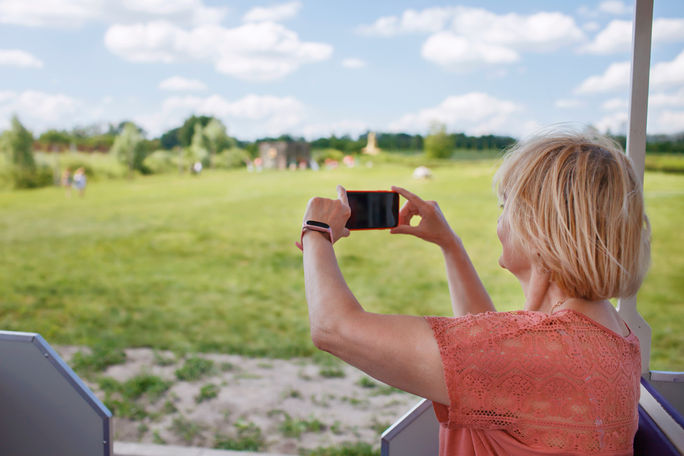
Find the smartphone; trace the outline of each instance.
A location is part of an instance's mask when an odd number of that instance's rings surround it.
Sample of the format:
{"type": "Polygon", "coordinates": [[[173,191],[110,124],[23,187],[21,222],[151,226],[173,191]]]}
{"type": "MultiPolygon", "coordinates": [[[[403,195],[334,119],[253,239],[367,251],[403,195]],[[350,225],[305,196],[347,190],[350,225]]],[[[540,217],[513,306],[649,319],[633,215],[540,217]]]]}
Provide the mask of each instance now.
{"type": "Polygon", "coordinates": [[[347,196],[351,210],[351,214],[345,226],[351,230],[378,229],[385,229],[394,227],[398,225],[399,217],[399,194],[391,191],[347,191],[347,196]]]}

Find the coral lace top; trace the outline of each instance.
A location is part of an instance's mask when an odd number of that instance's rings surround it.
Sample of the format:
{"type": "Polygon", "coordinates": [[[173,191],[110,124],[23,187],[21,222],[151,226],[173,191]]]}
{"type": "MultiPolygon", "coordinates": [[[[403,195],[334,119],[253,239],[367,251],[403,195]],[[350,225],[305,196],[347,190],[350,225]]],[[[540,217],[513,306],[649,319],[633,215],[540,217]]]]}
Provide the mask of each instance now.
{"type": "Polygon", "coordinates": [[[624,338],[576,311],[562,310],[551,315],[528,311],[483,313],[456,318],[426,317],[439,345],[450,402],[449,406],[435,403],[434,407],[440,426],[440,456],[463,455],[558,455],[562,454],[633,455],[633,440],[638,424],[638,410],[640,371],[639,341],[632,331],[624,338]]]}

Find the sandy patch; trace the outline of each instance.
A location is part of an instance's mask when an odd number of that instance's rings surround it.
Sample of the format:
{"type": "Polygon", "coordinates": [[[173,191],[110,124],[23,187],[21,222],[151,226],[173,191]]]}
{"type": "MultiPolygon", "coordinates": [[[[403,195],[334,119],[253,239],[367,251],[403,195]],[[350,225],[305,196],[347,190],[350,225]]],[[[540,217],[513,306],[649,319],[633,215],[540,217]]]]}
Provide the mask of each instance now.
{"type": "MultiPolygon", "coordinates": [[[[127,361],[123,364],[111,366],[98,377],[105,376],[123,382],[144,374],[153,375],[172,384],[160,397],[154,399],[144,395],[134,401],[143,407],[146,415],[140,419],[114,418],[114,439],[121,441],[214,447],[223,440],[246,442],[249,438],[261,440],[261,451],[296,454],[301,450],[337,445],[343,442],[366,442],[378,448],[382,431],[419,401],[417,397],[388,387],[370,378],[355,368],[342,364],[318,364],[309,359],[280,360],[217,354],[187,355],[179,359],[172,353],[141,349],[126,349],[127,361]],[[195,381],[179,381],[176,373],[191,356],[213,361],[213,370],[195,381]]],[[[84,380],[97,396],[104,400],[105,394],[98,385],[97,376],[84,380]]],[[[57,351],[68,362],[78,348],[61,346],[57,351]]]]}

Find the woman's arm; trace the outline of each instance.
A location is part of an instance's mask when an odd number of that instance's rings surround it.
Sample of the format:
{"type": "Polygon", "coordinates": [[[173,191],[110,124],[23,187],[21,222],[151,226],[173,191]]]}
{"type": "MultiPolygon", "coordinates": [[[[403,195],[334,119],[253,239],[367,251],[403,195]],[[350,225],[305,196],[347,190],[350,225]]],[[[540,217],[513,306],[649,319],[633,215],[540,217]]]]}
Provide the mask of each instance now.
{"type": "MultiPolygon", "coordinates": [[[[340,271],[330,239],[318,232],[308,231],[303,234],[304,273],[312,340],[317,347],[330,353],[384,382],[401,389],[437,402],[448,404],[449,400],[439,350],[431,329],[425,320],[420,317],[393,315],[382,315],[365,312],[349,289],[340,271]]],[[[345,190],[339,187],[340,197],[337,201],[319,198],[311,199],[304,220],[315,220],[327,223],[333,231],[333,241],[349,233],[343,229],[349,214],[345,190]]]]}
{"type": "Polygon", "coordinates": [[[411,234],[429,242],[437,244],[442,250],[444,256],[447,275],[454,316],[462,316],[469,313],[477,313],[496,310],[475,269],[460,239],[453,231],[444,217],[437,203],[433,201],[425,201],[407,190],[399,187],[391,187],[407,199],[400,212],[399,225],[390,232],[394,234],[411,234]],[[422,218],[417,226],[411,226],[410,221],[414,216],[422,218]]]}
{"type": "Polygon", "coordinates": [[[449,288],[454,316],[462,316],[470,313],[471,314],[496,310],[469,257],[458,237],[454,242],[449,245],[442,246],[442,251],[444,256],[449,288]]]}

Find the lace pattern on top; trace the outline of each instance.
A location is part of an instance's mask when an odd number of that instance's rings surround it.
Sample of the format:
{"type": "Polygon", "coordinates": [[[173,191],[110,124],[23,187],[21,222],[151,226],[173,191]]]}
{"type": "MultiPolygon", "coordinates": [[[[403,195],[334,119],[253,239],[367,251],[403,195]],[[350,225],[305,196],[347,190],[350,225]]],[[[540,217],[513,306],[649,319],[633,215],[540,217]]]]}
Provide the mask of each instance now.
{"type": "Polygon", "coordinates": [[[638,424],[638,410],[640,367],[639,341],[632,333],[623,338],[575,311],[564,310],[551,315],[529,311],[507,312],[490,312],[456,318],[425,317],[432,328],[440,349],[450,401],[447,421],[443,424],[450,428],[466,426],[482,429],[502,429],[524,444],[536,448],[597,453],[631,449],[638,424]]]}

